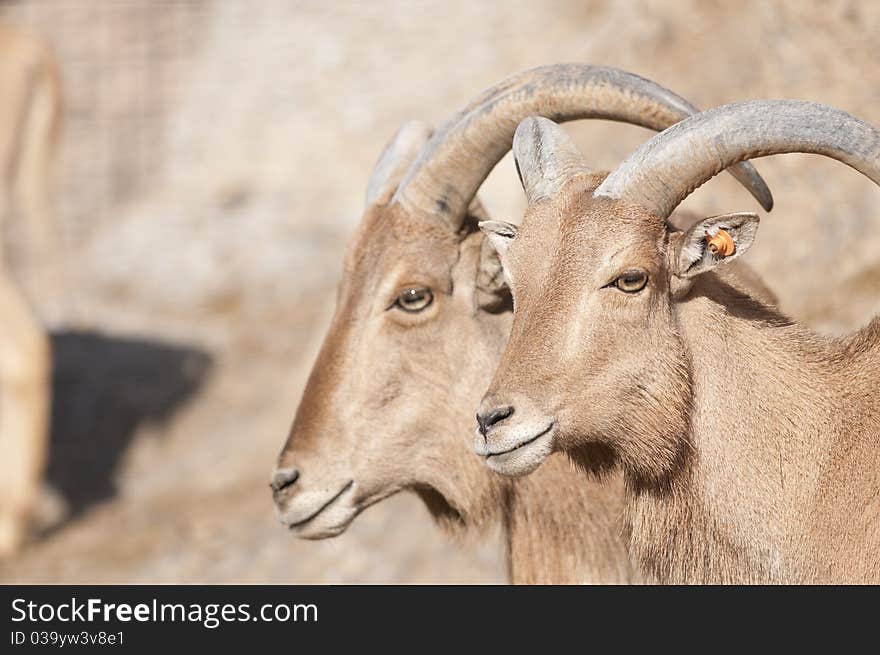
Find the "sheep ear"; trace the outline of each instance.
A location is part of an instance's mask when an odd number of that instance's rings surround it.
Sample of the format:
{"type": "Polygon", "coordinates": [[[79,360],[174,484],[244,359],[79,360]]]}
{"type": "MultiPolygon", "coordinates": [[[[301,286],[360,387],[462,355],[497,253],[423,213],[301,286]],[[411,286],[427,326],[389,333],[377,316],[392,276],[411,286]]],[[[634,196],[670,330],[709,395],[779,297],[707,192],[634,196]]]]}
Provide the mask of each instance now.
{"type": "Polygon", "coordinates": [[[512,297],[509,286],[505,278],[504,271],[499,255],[487,236],[482,235],[481,240],[479,266],[476,279],[476,301],[479,308],[492,313],[496,313],[512,308],[512,297]]]}
{"type": "Polygon", "coordinates": [[[508,249],[517,234],[517,226],[503,221],[489,220],[479,222],[479,227],[486,236],[488,244],[484,243],[481,261],[482,272],[491,277],[498,278],[499,271],[505,284],[510,286],[512,278],[507,255],[508,249]]]}
{"type": "Polygon", "coordinates": [[[759,217],[753,213],[734,213],[702,219],[690,227],[687,231],[674,234],[672,238],[670,269],[678,278],[690,278],[710,270],[720,264],[737,258],[746,252],[753,244],[759,223],[759,217]]]}

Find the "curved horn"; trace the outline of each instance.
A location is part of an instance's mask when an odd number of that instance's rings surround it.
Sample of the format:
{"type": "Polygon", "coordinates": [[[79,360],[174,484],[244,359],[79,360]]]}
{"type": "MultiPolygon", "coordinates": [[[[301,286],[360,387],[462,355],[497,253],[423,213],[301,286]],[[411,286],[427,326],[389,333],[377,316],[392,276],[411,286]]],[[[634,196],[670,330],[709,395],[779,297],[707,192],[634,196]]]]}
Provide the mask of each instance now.
{"type": "MultiPolygon", "coordinates": [[[[469,203],[491,170],[510,148],[513,135],[519,122],[531,115],[541,115],[558,122],[587,118],[597,118],[629,123],[659,131],[697,112],[696,108],[682,98],[661,86],[641,77],[613,68],[574,64],[540,67],[514,75],[485,91],[435,133],[411,167],[394,196],[394,200],[407,208],[444,216],[454,229],[459,229],[469,203]]],[[[732,172],[767,211],[772,207],[772,195],[764,182],[750,164],[742,163],[732,172]]]]}
{"type": "Polygon", "coordinates": [[[530,117],[521,122],[513,136],[513,148],[517,169],[529,204],[541,199],[554,196],[561,185],[572,175],[579,172],[589,171],[582,154],[561,127],[555,123],[543,117],[530,117]]]}
{"type": "Polygon", "coordinates": [[[422,147],[427,143],[433,132],[432,128],[422,121],[412,120],[402,125],[385,147],[375,165],[369,181],[365,199],[367,206],[389,200],[407,171],[408,167],[413,163],[422,147]]]}
{"type": "Polygon", "coordinates": [[[776,154],[800,152],[824,155],[838,160],[856,169],[880,185],[880,131],[847,113],[822,104],[792,100],[759,100],[726,105],[698,114],[675,125],[645,143],[604,180],[593,195],[622,199],[638,204],[665,218],[695,189],[725,168],[737,162],[776,154]]]}

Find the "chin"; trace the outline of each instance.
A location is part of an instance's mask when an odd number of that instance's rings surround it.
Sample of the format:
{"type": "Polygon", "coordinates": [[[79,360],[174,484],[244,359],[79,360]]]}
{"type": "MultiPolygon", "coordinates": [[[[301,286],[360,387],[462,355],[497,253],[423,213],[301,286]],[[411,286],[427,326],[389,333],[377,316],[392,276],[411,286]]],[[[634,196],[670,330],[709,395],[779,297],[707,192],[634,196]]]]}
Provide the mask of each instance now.
{"type": "Polygon", "coordinates": [[[553,424],[530,436],[517,436],[513,438],[515,445],[510,446],[506,445],[498,446],[495,441],[510,441],[510,439],[495,440],[485,448],[483,453],[488,467],[493,471],[509,477],[519,477],[527,475],[535,471],[549,456],[553,452],[555,436],[555,430],[553,424]]]}

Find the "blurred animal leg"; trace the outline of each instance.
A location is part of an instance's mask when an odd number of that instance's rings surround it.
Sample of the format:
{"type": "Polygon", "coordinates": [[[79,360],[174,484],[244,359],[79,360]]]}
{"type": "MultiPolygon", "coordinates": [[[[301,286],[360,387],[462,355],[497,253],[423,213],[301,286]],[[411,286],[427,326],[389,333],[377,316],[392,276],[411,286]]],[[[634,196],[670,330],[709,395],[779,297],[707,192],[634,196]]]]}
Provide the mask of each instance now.
{"type": "Polygon", "coordinates": [[[0,271],[0,383],[0,557],[11,554],[20,546],[26,536],[27,522],[40,494],[42,476],[47,454],[50,399],[50,346],[45,333],[7,276],[0,271]]]}
{"type": "Polygon", "coordinates": [[[0,179],[0,275],[4,275],[5,249],[5,232],[6,220],[10,212],[9,197],[8,189],[4,180],[0,179]]]}
{"type": "Polygon", "coordinates": [[[37,274],[40,292],[45,295],[52,282],[49,272],[57,268],[58,260],[61,255],[53,215],[54,169],[59,123],[60,104],[56,79],[53,75],[46,75],[34,81],[33,93],[27,114],[23,119],[23,130],[14,183],[16,203],[26,223],[31,245],[31,261],[37,274]]]}

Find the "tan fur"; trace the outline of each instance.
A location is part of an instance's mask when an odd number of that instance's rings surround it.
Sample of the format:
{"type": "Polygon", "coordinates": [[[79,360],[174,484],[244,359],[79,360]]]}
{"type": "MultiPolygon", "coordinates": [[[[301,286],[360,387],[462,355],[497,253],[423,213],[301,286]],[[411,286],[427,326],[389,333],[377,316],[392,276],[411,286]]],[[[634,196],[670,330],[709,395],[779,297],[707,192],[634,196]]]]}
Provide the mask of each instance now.
{"type": "Polygon", "coordinates": [[[662,220],[639,206],[591,195],[603,176],[572,175],[557,196],[531,205],[504,259],[513,283],[516,310],[511,337],[481,411],[504,404],[515,407],[512,417],[495,425],[487,438],[489,448],[522,422],[553,423],[553,450],[565,451],[588,472],[598,468],[591,449],[599,443],[611,450],[613,463],[625,472],[632,553],[652,578],[664,582],[880,582],[880,319],[848,338],[830,339],[810,333],[729,280],[726,265],[685,282],[671,272],[681,233],[670,232],[662,220]],[[629,295],[605,284],[632,267],[648,271],[649,283],[641,293],[629,295]]]}
{"type": "MultiPolygon", "coordinates": [[[[48,339],[18,290],[13,285],[0,257],[0,557],[14,552],[25,539],[27,522],[36,502],[46,457],[48,424],[50,355],[48,339]]],[[[51,169],[55,150],[60,112],[60,86],[56,62],[51,52],[40,40],[0,23],[0,185],[0,226],[14,207],[24,214],[42,256],[48,256],[51,237],[51,169]]]]}
{"type": "MultiPolygon", "coordinates": [[[[563,456],[552,457],[536,475],[518,482],[488,472],[468,448],[475,401],[486,387],[506,341],[512,317],[507,290],[500,285],[482,235],[473,231],[476,218],[485,218],[475,204],[463,232],[455,232],[439,217],[414,214],[389,201],[393,185],[386,182],[383,192],[376,192],[348,249],[334,317],[300,403],[291,433],[277,463],[280,471],[298,470],[297,481],[274,492],[280,516],[299,537],[320,538],[340,535],[361,510],[403,489],[418,493],[442,528],[453,535],[480,534],[491,524],[503,525],[511,581],[515,583],[618,583],[642,581],[642,575],[629,559],[623,514],[624,480],[620,472],[585,481],[563,456]],[[420,314],[407,314],[391,306],[400,290],[414,285],[434,290],[435,302],[420,314]]],[[[772,295],[752,273],[760,293],[772,295]]],[[[695,217],[681,216],[682,226],[690,225],[695,217]]]]}
{"type": "MultiPolygon", "coordinates": [[[[291,433],[271,482],[281,520],[300,536],[315,538],[339,535],[363,508],[405,488],[419,493],[442,524],[474,530],[503,518],[513,581],[626,581],[635,579],[620,526],[621,494],[609,499],[608,487],[582,484],[560,496],[555,490],[575,487],[563,482],[577,479],[563,466],[548,470],[537,479],[545,494],[522,493],[522,487],[488,474],[457,440],[465,437],[475,395],[485,385],[508,333],[510,300],[496,261],[481,236],[473,233],[481,213],[474,200],[477,189],[506,151],[518,123],[533,113],[549,112],[560,120],[604,117],[661,130],[697,111],[692,105],[667,89],[621,70],[583,65],[558,65],[523,71],[486,90],[428,141],[426,125],[406,124],[384,152],[370,180],[366,214],[348,252],[334,318],[303,395],[291,433]],[[394,158],[414,153],[418,137],[427,140],[409,166],[394,158]],[[414,298],[423,305],[409,313],[396,299],[414,298]],[[584,549],[571,548],[578,541],[589,545],[584,549]]],[[[749,163],[741,163],[732,172],[765,207],[773,206],[769,189],[749,163]]]]}
{"type": "Polygon", "coordinates": [[[3,101],[0,105],[0,221],[14,208],[24,215],[33,240],[40,250],[40,255],[51,254],[54,236],[52,213],[53,166],[57,147],[61,116],[61,85],[58,64],[52,51],[42,40],[28,33],[19,31],[0,21],[0,97],[3,101]]]}
{"type": "Polygon", "coordinates": [[[511,580],[516,583],[636,582],[639,578],[628,560],[622,521],[623,477],[584,485],[565,458],[555,458],[537,478],[518,484],[487,471],[467,448],[475,398],[483,391],[506,338],[511,312],[489,313],[475,306],[481,235],[474,233],[462,241],[437,222],[434,230],[388,206],[370,208],[349,249],[336,313],[302,399],[290,437],[279,459],[279,467],[297,466],[301,476],[295,485],[275,495],[282,513],[297,496],[316,488],[334,491],[353,479],[357,487],[343,525],[315,525],[321,514],[296,532],[309,538],[335,536],[364,508],[402,489],[418,492],[441,526],[451,534],[480,533],[500,521],[504,527],[511,580]],[[413,282],[432,287],[437,297],[426,315],[409,316],[388,308],[400,288],[413,282]]]}

